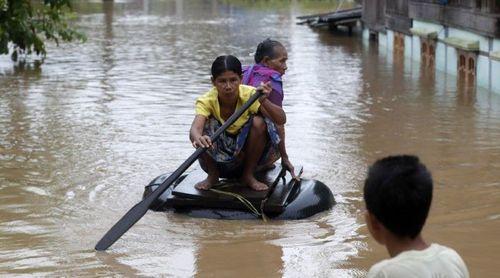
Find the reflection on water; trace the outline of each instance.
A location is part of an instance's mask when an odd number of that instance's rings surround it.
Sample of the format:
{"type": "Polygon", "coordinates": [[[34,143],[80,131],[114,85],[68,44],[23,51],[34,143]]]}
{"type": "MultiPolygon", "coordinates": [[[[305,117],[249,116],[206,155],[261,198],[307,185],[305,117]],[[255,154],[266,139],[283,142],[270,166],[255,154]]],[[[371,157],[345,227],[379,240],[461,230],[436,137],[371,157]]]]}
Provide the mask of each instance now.
{"type": "Polygon", "coordinates": [[[175,276],[236,276],[315,276],[362,277],[371,264],[388,256],[368,235],[361,217],[362,203],[361,186],[367,165],[383,155],[405,152],[417,154],[432,169],[436,183],[435,201],[424,234],[429,240],[452,246],[462,254],[474,277],[493,276],[498,249],[500,183],[500,95],[479,90],[471,91],[457,86],[456,78],[423,69],[417,64],[344,34],[317,31],[295,24],[294,16],[327,10],[337,6],[337,1],[278,2],[258,1],[133,1],[79,1],[74,3],[81,16],[79,23],[90,39],[84,44],[65,44],[58,48],[49,45],[49,54],[42,68],[32,62],[13,65],[7,57],[0,57],[0,254],[0,275],[33,273],[38,276],[96,275],[153,276],[168,274],[175,276]],[[218,55],[232,53],[248,64],[256,44],[268,36],[283,41],[289,52],[289,70],[285,76],[288,151],[293,161],[305,167],[304,176],[319,179],[330,186],[338,202],[333,210],[302,221],[223,221],[195,219],[180,215],[149,212],[106,253],[93,252],[94,243],[141,197],[143,188],[153,177],[176,168],[193,152],[187,136],[192,117],[194,99],[210,87],[209,70],[212,60],[218,55]]]}

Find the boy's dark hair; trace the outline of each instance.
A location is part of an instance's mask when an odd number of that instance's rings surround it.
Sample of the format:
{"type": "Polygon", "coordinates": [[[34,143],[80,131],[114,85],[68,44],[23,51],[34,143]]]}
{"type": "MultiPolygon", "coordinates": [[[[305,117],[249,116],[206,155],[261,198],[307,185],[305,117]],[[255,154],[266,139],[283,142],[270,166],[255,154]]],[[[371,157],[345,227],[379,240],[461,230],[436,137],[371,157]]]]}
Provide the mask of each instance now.
{"type": "Polygon", "coordinates": [[[401,155],[399,156],[391,156],[378,160],[370,167],[364,187],[364,199],[366,204],[367,210],[377,218],[386,228],[397,236],[402,237],[409,237],[413,239],[420,234],[428,215],[432,199],[433,184],[431,174],[424,165],[420,162],[418,157],[409,155],[401,155]]]}
{"type": "Polygon", "coordinates": [[[279,42],[275,40],[270,40],[272,39],[268,38],[262,42],[258,44],[257,49],[254,56],[255,63],[259,63],[267,56],[271,58],[272,59],[276,58],[275,47],[279,46],[283,47],[283,45],[279,42]]]}
{"type": "Polygon", "coordinates": [[[242,68],[241,63],[237,57],[230,55],[226,55],[224,56],[218,56],[214,61],[212,64],[211,69],[212,78],[215,79],[220,75],[226,71],[232,71],[240,76],[242,75],[242,68]]]}

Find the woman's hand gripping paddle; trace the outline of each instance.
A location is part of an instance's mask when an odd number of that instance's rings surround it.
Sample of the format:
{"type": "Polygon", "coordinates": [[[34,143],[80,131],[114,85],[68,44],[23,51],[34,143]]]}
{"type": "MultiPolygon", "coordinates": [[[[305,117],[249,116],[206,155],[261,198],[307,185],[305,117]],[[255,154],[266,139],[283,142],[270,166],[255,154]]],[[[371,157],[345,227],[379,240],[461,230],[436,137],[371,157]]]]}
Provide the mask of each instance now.
{"type": "MultiPolygon", "coordinates": [[[[160,186],[144,199],[129,210],[100,240],[95,247],[96,250],[101,251],[106,250],[134,225],[136,222],[142,218],[148,210],[150,206],[174,181],[181,176],[181,174],[199,158],[199,156],[207,150],[206,148],[198,148],[195,152],[170,175],[160,186]]],[[[262,90],[258,90],[255,94],[251,96],[249,100],[226,121],[214,134],[211,138],[212,142],[215,142],[221,134],[241,116],[256,100],[265,94],[262,90]]]]}

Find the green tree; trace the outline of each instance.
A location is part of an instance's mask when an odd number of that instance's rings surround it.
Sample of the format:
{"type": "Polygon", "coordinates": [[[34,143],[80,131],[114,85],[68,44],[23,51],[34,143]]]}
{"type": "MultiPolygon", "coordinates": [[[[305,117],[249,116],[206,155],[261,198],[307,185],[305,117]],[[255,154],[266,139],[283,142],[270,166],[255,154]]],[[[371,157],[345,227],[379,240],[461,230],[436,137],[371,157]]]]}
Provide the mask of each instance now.
{"type": "Polygon", "coordinates": [[[58,46],[60,41],[85,40],[85,36],[70,26],[69,21],[76,16],[71,10],[70,0],[0,0],[0,54],[9,54],[9,42],[13,48],[12,60],[16,61],[20,54],[30,54],[34,51],[37,54],[45,58],[46,50],[44,41],[54,41],[58,46]]]}

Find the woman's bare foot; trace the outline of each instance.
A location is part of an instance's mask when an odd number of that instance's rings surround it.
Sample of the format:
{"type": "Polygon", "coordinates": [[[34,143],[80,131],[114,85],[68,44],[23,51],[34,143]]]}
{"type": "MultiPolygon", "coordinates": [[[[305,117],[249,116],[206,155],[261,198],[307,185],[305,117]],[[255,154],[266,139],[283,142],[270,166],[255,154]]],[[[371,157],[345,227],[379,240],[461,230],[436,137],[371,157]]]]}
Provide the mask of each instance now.
{"type": "Polygon", "coordinates": [[[266,184],[262,183],[257,180],[252,176],[248,178],[243,178],[242,181],[243,183],[251,188],[256,191],[264,191],[268,189],[268,187],[266,184]]]}
{"type": "Polygon", "coordinates": [[[214,177],[208,176],[206,179],[200,182],[195,185],[195,188],[199,190],[208,190],[219,181],[218,177],[214,177]]]}

